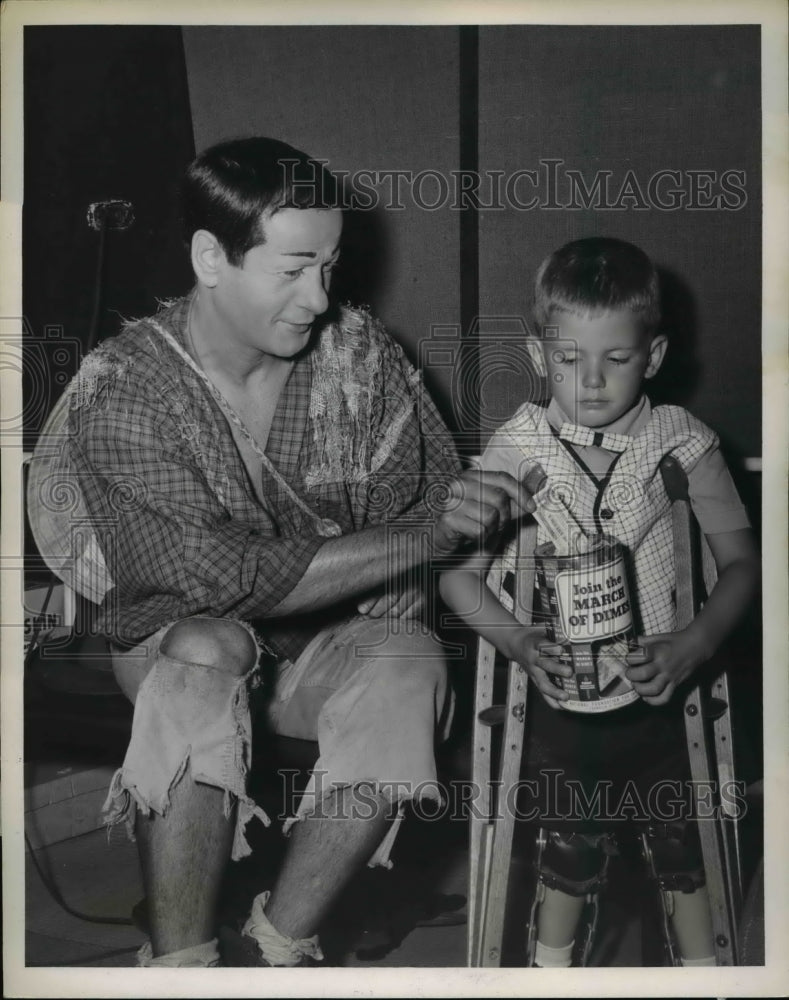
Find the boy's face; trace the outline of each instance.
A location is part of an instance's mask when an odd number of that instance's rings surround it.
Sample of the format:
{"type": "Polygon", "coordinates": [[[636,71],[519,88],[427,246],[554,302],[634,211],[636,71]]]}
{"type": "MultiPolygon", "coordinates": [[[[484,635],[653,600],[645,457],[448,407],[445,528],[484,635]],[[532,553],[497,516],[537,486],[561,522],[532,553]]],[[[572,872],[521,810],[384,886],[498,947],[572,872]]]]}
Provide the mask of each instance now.
{"type": "Polygon", "coordinates": [[[631,310],[624,309],[584,315],[555,311],[550,318],[550,326],[558,328],[558,336],[542,342],[551,393],[570,420],[583,426],[605,428],[627,412],[640,399],[643,379],[652,377],[658,370],[665,354],[666,338],[662,335],[650,337],[642,331],[638,318],[631,310]]]}

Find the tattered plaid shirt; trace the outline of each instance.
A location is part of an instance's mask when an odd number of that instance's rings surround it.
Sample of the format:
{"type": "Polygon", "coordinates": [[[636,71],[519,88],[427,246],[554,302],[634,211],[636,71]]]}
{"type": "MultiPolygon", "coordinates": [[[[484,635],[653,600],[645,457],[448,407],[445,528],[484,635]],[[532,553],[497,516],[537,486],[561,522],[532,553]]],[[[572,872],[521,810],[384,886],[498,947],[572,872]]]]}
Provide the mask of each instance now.
{"type": "MultiPolygon", "coordinates": [[[[167,622],[198,614],[255,620],[265,618],[298,582],[326,537],[316,530],[317,519],[330,519],[346,534],[397,516],[419,501],[429,483],[458,471],[458,461],[449,433],[399,346],[367,312],[343,307],[338,320],[319,329],[311,350],[296,361],[278,403],[264,453],[303,504],[298,504],[266,466],[261,467],[263,504],[258,500],[227,420],[212,393],[161,333],[167,330],[185,350],[189,297],[163,308],[156,316],[134,322],[87,357],[69,391],[69,456],[114,586],[104,597],[101,616],[106,633],[120,641],[137,643],[167,622]]],[[[264,636],[282,656],[295,657],[323,622],[315,615],[307,621],[266,622],[264,636]]]]}

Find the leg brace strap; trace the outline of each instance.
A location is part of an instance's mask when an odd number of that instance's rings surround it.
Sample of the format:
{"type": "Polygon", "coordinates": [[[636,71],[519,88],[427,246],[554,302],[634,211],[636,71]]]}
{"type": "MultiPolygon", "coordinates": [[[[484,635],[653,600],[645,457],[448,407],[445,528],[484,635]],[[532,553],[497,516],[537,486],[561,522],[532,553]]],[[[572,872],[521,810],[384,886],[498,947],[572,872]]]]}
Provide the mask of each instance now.
{"type": "Polygon", "coordinates": [[[685,820],[663,824],[651,824],[646,828],[642,842],[651,875],[658,883],[662,890],[690,893],[705,885],[705,876],[698,830],[695,822],[685,820]]]}
{"type": "Polygon", "coordinates": [[[609,857],[618,852],[613,835],[605,833],[591,835],[578,833],[562,833],[555,831],[539,831],[545,834],[545,849],[539,852],[537,864],[537,875],[540,882],[551,888],[558,889],[570,895],[583,896],[601,891],[605,887],[609,857]]]}

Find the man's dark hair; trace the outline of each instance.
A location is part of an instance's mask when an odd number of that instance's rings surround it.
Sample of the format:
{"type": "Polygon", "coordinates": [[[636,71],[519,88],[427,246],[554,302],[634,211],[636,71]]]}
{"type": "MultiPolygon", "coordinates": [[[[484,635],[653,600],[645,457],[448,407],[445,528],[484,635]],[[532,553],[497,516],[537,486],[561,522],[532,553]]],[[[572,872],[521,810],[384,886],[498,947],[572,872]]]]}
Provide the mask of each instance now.
{"type": "Polygon", "coordinates": [[[322,163],[286,143],[271,138],[255,137],[228,141],[213,146],[200,153],[187,169],[181,188],[183,236],[188,246],[195,231],[205,229],[217,238],[230,264],[239,267],[246,252],[266,241],[261,222],[263,213],[273,214],[284,208],[339,208],[337,183],[322,163]]]}
{"type": "Polygon", "coordinates": [[[616,309],[629,309],[640,317],[645,333],[652,334],[657,327],[660,317],[659,284],[656,268],[648,256],[635,245],[614,238],[592,237],[568,243],[552,254],[540,265],[535,280],[535,318],[540,330],[550,324],[550,316],[554,311],[587,314],[616,309]]]}

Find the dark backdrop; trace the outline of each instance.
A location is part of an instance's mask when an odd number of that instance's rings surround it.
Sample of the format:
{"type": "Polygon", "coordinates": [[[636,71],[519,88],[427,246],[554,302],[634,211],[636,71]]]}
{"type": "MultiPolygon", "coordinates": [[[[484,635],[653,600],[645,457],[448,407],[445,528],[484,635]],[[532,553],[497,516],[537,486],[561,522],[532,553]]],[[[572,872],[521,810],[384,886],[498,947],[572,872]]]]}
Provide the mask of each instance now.
{"type": "MultiPolygon", "coordinates": [[[[760,30],[758,26],[702,26],[592,27],[507,26],[479,29],[479,157],[481,170],[537,170],[540,205],[531,210],[482,211],[480,223],[480,306],[482,314],[528,315],[533,273],[543,257],[568,240],[588,235],[611,235],[638,243],[663,270],[665,310],[673,342],[662,377],[653,386],[660,401],[682,403],[719,432],[733,457],[761,455],[761,197],[760,30]],[[727,170],[744,171],[747,202],[737,193],[726,200],[735,207],[662,209],[654,203],[672,204],[671,186],[684,191],[687,202],[703,205],[720,193],[720,176],[727,170]],[[567,171],[578,170],[590,191],[599,172],[609,171],[610,197],[598,207],[565,207],[574,200],[567,171]],[[680,177],[661,181],[652,200],[648,184],[657,171],[675,171],[680,177]],[[689,171],[712,172],[708,193],[692,196],[692,184],[708,184],[689,171]],[[637,186],[612,209],[630,170],[637,186]],[[555,196],[548,196],[547,172],[557,176],[555,196]],[[546,160],[562,161],[551,167],[539,165],[546,160]]],[[[497,423],[523,401],[520,387],[505,373],[488,381],[485,408],[497,423]]],[[[520,201],[528,204],[535,186],[526,178],[515,192],[520,201]]]]}
{"type": "MultiPolygon", "coordinates": [[[[200,149],[223,139],[252,134],[273,135],[326,160],[337,171],[437,171],[446,176],[458,166],[461,127],[459,104],[459,29],[451,27],[323,27],[190,27],[183,30],[196,147],[200,149]]],[[[344,249],[338,278],[339,294],[370,305],[415,361],[419,360],[421,342],[429,338],[432,325],[460,323],[459,213],[446,206],[430,212],[419,209],[402,189],[401,208],[385,209],[384,200],[391,182],[383,182],[378,206],[354,213],[347,219],[344,249]]],[[[437,369],[431,383],[448,417],[452,412],[446,374],[437,369]]]]}
{"type": "MultiPolygon", "coordinates": [[[[84,343],[92,314],[98,238],[84,219],[89,203],[112,196],[132,200],[137,221],[128,231],[108,234],[100,338],[116,331],[121,317],[145,314],[161,298],[184,292],[191,280],[177,225],[176,184],[193,151],[225,137],[259,132],[277,135],[325,159],[338,170],[432,170],[448,177],[460,167],[483,173],[495,172],[546,171],[541,162],[559,160],[557,202],[567,203],[566,171],[576,169],[590,188],[598,171],[609,171],[614,195],[629,170],[644,190],[656,170],[677,170],[686,189],[691,171],[744,171],[747,201],[734,209],[664,211],[631,198],[618,209],[550,207],[544,203],[526,212],[511,208],[458,211],[451,202],[429,212],[405,194],[402,209],[367,211],[350,218],[342,291],[358,302],[369,302],[414,359],[426,363],[428,382],[472,452],[531,391],[510,348],[483,344],[479,356],[485,384],[481,402],[457,373],[458,353],[425,350],[438,334],[464,340],[476,359],[475,314],[508,331],[530,322],[530,280],[541,257],[567,239],[591,233],[615,234],[643,245],[663,270],[669,327],[675,338],[664,377],[654,386],[660,399],[684,403],[720,432],[732,458],[760,455],[761,184],[759,30],[756,26],[630,27],[518,27],[160,27],[60,26],[25,28],[25,102],[24,309],[29,329],[26,386],[28,444],[76,361],[56,362],[50,327],[77,344],[84,343]]],[[[517,190],[522,199],[532,190],[526,181],[517,190]]]]}
{"type": "Polygon", "coordinates": [[[179,176],[194,154],[181,33],[179,27],[29,26],[24,29],[24,106],[23,307],[27,325],[24,394],[27,450],[69,376],[75,373],[94,310],[99,237],[87,224],[88,205],[106,198],[132,201],[135,221],[127,231],[106,233],[103,304],[99,316],[98,340],[117,331],[122,317],[145,315],[155,309],[157,298],[184,292],[191,286],[191,268],[182,247],[177,222],[176,192],[179,176]]]}

